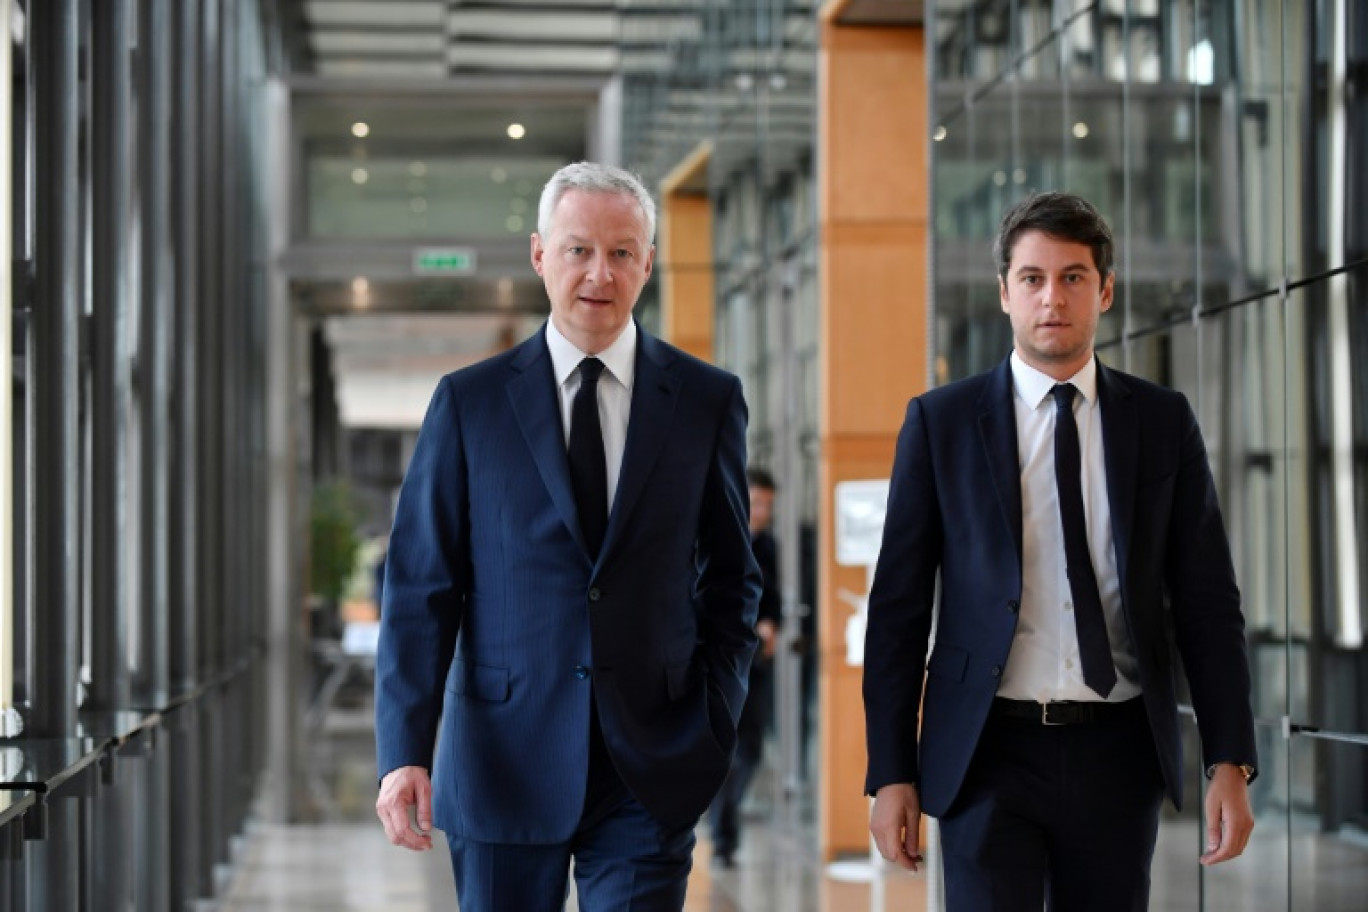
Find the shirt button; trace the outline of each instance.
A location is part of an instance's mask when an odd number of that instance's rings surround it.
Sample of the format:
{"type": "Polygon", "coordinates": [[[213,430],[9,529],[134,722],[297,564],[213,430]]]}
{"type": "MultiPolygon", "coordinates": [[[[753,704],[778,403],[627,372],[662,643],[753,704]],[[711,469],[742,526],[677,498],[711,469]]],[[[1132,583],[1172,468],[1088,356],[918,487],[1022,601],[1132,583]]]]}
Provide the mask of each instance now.
{"type": "Polygon", "coordinates": [[[574,672],[575,677],[580,680],[585,680],[589,678],[590,672],[586,666],[580,665],[575,667],[574,672]]]}
{"type": "Polygon", "coordinates": [[[1019,611],[1019,602],[1015,600],[1009,600],[1007,603],[1007,608],[1010,612],[1014,614],[1019,611]]]}
{"type": "Polygon", "coordinates": [[[1073,610],[1073,606],[1072,602],[1065,602],[1063,607],[1066,612],[1073,610]]]}
{"type": "Polygon", "coordinates": [[[588,593],[589,600],[595,602],[599,601],[601,598],[601,591],[596,587],[590,589],[588,593]]]}
{"type": "Polygon", "coordinates": [[[1066,660],[1065,665],[1066,669],[1070,669],[1070,670],[1074,668],[1074,664],[1073,660],[1066,660]]]}
{"type": "Polygon", "coordinates": [[[998,678],[1001,676],[1002,670],[1001,666],[994,666],[991,670],[991,676],[994,678],[998,678]]]}

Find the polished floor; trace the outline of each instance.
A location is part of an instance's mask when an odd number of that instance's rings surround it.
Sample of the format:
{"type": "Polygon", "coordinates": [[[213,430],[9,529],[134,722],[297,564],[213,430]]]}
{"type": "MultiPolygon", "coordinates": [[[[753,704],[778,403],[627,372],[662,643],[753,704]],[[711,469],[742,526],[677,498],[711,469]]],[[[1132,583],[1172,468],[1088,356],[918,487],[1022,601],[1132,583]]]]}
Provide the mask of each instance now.
{"type": "MultiPolygon", "coordinates": [[[[203,905],[214,912],[452,912],[456,906],[444,844],[430,853],[413,853],[389,846],[373,814],[374,762],[369,708],[363,693],[343,693],[339,705],[327,713],[311,743],[313,774],[301,786],[311,822],[289,826],[254,823],[245,835],[219,901],[203,905]]],[[[705,826],[701,827],[685,912],[925,912],[929,907],[927,878],[884,866],[883,877],[862,883],[860,863],[827,866],[819,860],[810,806],[799,809],[796,824],[782,825],[773,818],[773,776],[763,771],[746,806],[742,845],[734,870],[716,870],[711,865],[705,826]]],[[[1297,839],[1289,864],[1285,833],[1265,821],[1245,857],[1220,869],[1202,885],[1189,821],[1165,820],[1154,867],[1150,912],[1248,912],[1266,909],[1329,912],[1363,912],[1368,906],[1361,888],[1368,847],[1311,833],[1297,839]],[[1299,882],[1289,901],[1287,883],[1299,882]]]]}

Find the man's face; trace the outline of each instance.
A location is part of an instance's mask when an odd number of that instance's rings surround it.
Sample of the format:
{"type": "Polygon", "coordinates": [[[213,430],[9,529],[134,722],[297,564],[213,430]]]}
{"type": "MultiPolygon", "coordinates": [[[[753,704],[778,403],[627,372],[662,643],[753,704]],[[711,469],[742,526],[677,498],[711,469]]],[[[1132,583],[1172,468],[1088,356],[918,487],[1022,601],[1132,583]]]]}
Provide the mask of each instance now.
{"type": "Polygon", "coordinates": [[[531,236],[531,259],[535,270],[543,279],[550,300],[555,326],[567,339],[587,354],[598,354],[616,339],[631,318],[633,307],[652,270],[654,250],[648,236],[644,214],[636,200],[627,193],[567,191],[554,208],[549,237],[531,236]]]}
{"type": "Polygon", "coordinates": [[[768,529],[772,520],[772,513],[775,494],[773,489],[753,485],[749,487],[750,501],[750,514],[749,527],[752,534],[768,529]]]}
{"type": "Polygon", "coordinates": [[[1088,245],[1054,238],[1036,230],[1021,235],[1014,245],[1006,278],[1000,280],[1001,309],[1010,317],[1017,352],[1026,363],[1059,381],[1073,376],[1092,357],[1093,343],[1100,315],[1112,307],[1114,273],[1103,281],[1088,245]]]}

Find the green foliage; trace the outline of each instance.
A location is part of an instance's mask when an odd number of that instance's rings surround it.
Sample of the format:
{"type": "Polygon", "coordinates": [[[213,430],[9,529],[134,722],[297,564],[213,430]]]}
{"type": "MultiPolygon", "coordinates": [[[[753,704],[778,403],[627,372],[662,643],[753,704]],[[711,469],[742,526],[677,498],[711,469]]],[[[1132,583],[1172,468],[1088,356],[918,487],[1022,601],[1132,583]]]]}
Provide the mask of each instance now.
{"type": "Polygon", "coordinates": [[[319,483],[313,488],[311,510],[310,579],[312,592],[328,601],[338,602],[344,594],[356,563],[361,541],[357,534],[358,519],[348,486],[344,481],[333,480],[319,483]]]}

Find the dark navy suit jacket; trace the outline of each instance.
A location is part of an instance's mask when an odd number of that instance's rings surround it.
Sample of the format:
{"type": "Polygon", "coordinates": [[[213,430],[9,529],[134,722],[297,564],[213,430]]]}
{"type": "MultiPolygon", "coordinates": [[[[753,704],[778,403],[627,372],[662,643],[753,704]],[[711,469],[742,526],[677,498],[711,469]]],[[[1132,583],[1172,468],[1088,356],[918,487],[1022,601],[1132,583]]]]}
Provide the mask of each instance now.
{"type": "MultiPolygon", "coordinates": [[[[869,601],[864,683],[869,761],[866,787],[871,795],[886,783],[919,783],[922,810],[936,817],[947,811],[958,792],[987,718],[1015,633],[1022,588],[1022,508],[1012,372],[1006,359],[995,370],[933,390],[911,401],[898,441],[881,552],[869,601]],[[934,647],[927,662],[938,571],[942,591],[934,647]]],[[[1139,666],[1143,697],[1169,797],[1182,806],[1182,760],[1177,711],[1174,646],[1186,672],[1206,762],[1255,762],[1249,671],[1240,598],[1205,448],[1194,416],[1183,395],[1099,364],[1098,382],[1109,506],[1125,622],[1139,666]]]]}
{"type": "Polygon", "coordinates": [[[428,410],[401,492],[388,554],[377,668],[376,713],[379,773],[412,764],[433,770],[435,825],[450,834],[486,842],[538,844],[568,841],[583,811],[589,752],[590,699],[596,700],[604,740],[623,782],[654,817],[674,827],[692,824],[704,810],[727,772],[752,653],[760,577],[750,547],[745,457],[746,409],[738,379],[639,331],[629,424],[620,477],[600,556],[590,560],[579,527],[554,376],[543,330],[512,350],[442,378],[428,410]]]}

